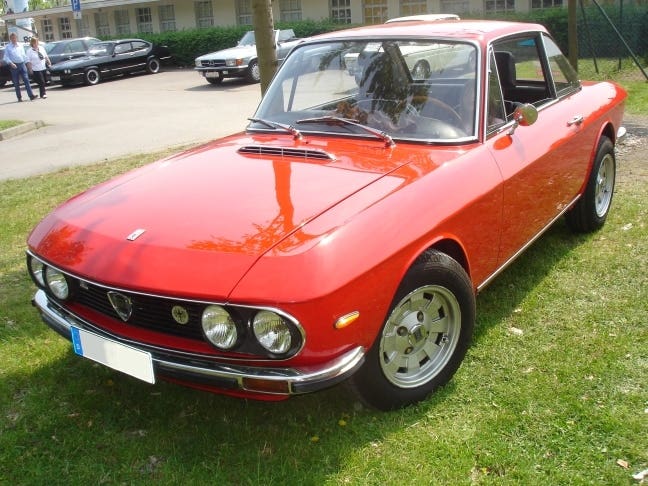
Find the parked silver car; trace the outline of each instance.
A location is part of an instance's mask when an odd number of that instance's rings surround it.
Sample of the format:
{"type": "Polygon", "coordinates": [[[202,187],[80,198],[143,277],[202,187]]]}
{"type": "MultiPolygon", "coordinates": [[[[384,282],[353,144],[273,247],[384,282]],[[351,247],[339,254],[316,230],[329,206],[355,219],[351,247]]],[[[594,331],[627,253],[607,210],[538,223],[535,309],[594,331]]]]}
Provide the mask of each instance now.
{"type": "MultiPolygon", "coordinates": [[[[247,31],[235,47],[203,55],[195,59],[195,69],[211,84],[220,84],[224,78],[242,77],[252,84],[261,81],[256,48],[255,35],[253,31],[247,31]]],[[[283,60],[291,49],[299,42],[291,28],[283,30],[275,30],[275,43],[278,61],[283,60]]]]}

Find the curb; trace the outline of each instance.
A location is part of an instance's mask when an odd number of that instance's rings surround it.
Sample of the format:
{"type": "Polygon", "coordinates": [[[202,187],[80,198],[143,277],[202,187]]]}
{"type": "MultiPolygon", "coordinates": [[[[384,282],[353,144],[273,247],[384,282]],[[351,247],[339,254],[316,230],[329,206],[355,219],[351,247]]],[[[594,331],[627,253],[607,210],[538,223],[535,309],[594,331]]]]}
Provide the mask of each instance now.
{"type": "Polygon", "coordinates": [[[44,122],[40,120],[31,122],[27,122],[10,128],[0,131],[0,141],[8,139],[16,136],[21,135],[30,131],[38,129],[45,126],[44,122]]]}

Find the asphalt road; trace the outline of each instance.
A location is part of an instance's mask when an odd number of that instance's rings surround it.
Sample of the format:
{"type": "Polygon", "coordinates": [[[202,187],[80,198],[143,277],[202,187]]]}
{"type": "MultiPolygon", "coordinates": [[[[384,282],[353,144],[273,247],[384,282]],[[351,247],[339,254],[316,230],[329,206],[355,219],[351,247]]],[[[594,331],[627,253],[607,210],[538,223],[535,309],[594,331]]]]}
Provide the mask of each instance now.
{"type": "Polygon", "coordinates": [[[194,70],[178,70],[169,68],[156,75],[141,74],[106,81],[94,86],[69,87],[53,86],[48,89],[47,98],[30,102],[23,89],[23,102],[18,103],[12,86],[8,85],[0,89],[0,119],[14,119],[24,121],[44,121],[44,127],[16,137],[0,141],[0,180],[20,178],[49,172],[65,167],[94,163],[132,154],[143,153],[206,141],[243,130],[247,123],[247,117],[252,116],[260,100],[260,88],[258,84],[250,85],[238,80],[227,80],[219,86],[208,85],[194,70]]]}

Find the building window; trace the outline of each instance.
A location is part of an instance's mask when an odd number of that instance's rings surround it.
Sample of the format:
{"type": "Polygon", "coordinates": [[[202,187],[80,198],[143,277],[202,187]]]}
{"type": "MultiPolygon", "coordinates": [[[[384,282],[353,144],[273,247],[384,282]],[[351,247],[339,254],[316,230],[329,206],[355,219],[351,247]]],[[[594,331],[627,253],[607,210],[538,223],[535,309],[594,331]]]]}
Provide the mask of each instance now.
{"type": "Polygon", "coordinates": [[[351,15],[350,0],[331,0],[330,7],[330,16],[332,21],[336,23],[345,24],[351,24],[351,15]]]}
{"type": "Polygon", "coordinates": [[[130,23],[129,14],[128,10],[117,10],[114,12],[115,22],[115,27],[117,35],[130,35],[131,31],[130,30],[130,23]]]}
{"type": "Polygon", "coordinates": [[[280,0],[280,20],[288,22],[291,21],[298,21],[302,20],[301,4],[301,0],[280,0]]]}
{"type": "Polygon", "coordinates": [[[90,31],[89,20],[88,16],[84,16],[80,19],[76,20],[78,34],[83,37],[88,36],[90,36],[90,31]]]}
{"type": "Polygon", "coordinates": [[[513,13],[515,10],[515,0],[485,0],[484,8],[486,13],[513,13]]]}
{"type": "Polygon", "coordinates": [[[195,2],[196,26],[199,28],[208,28],[214,26],[213,12],[211,0],[207,1],[199,1],[195,2]]]}
{"type": "Polygon", "coordinates": [[[176,31],[176,27],[174,5],[167,5],[165,6],[160,6],[159,10],[160,32],[176,31]]]}
{"type": "Polygon", "coordinates": [[[380,24],[386,22],[388,19],[387,15],[388,13],[387,4],[387,0],[363,0],[363,4],[364,24],[380,24]]]}
{"type": "Polygon", "coordinates": [[[531,9],[537,9],[554,8],[563,6],[563,0],[532,0],[531,5],[531,9]]]}
{"type": "Polygon", "coordinates": [[[57,20],[59,20],[59,24],[60,38],[63,39],[72,38],[72,33],[71,26],[69,18],[65,17],[62,17],[57,20]]]}
{"type": "Polygon", "coordinates": [[[236,0],[236,7],[237,19],[238,25],[252,25],[253,21],[252,15],[251,0],[236,0]]]}
{"type": "Polygon", "coordinates": [[[441,0],[440,4],[441,12],[459,14],[469,12],[469,0],[441,0]]]}
{"type": "MultiPolygon", "coordinates": [[[[407,16],[423,14],[427,14],[427,0],[401,0],[400,5],[400,16],[407,16]]],[[[446,11],[442,9],[443,13],[446,11]]]]}
{"type": "Polygon", "coordinates": [[[53,25],[51,19],[44,18],[43,20],[42,18],[42,26],[43,38],[45,42],[49,42],[54,41],[54,32],[53,25]]]}
{"type": "Polygon", "coordinates": [[[151,9],[148,7],[144,8],[135,8],[136,14],[137,28],[138,32],[143,33],[153,33],[152,20],[151,9]]]}
{"type": "Polygon", "coordinates": [[[108,14],[105,12],[94,12],[94,17],[96,32],[96,36],[102,36],[106,37],[110,36],[110,30],[108,18],[108,14]]]}

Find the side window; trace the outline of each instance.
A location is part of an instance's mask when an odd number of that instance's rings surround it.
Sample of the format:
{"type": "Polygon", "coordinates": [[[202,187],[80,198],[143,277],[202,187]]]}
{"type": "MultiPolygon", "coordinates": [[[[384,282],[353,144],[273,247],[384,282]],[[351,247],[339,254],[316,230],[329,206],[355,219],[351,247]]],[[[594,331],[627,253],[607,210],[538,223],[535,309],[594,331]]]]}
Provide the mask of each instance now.
{"type": "Polygon", "coordinates": [[[65,48],[65,53],[74,53],[84,51],[85,49],[81,41],[75,41],[68,43],[65,48]]]}
{"type": "Polygon", "coordinates": [[[527,37],[516,37],[497,42],[494,46],[496,64],[504,98],[507,102],[518,103],[531,103],[540,106],[550,100],[552,95],[548,78],[543,68],[538,41],[539,37],[536,35],[527,37]]]}
{"type": "Polygon", "coordinates": [[[488,79],[487,102],[486,106],[487,134],[496,130],[501,126],[506,123],[507,118],[502,93],[494,52],[490,50],[489,60],[488,79]]]}
{"type": "Polygon", "coordinates": [[[143,50],[147,48],[148,46],[145,42],[141,42],[137,41],[139,42],[133,42],[132,45],[132,50],[134,51],[143,50]]]}
{"type": "Polygon", "coordinates": [[[122,54],[127,52],[130,51],[131,45],[130,43],[123,43],[121,44],[116,44],[114,50],[114,54],[122,54]]]}
{"type": "Polygon", "coordinates": [[[550,70],[556,91],[558,96],[571,92],[581,86],[577,74],[569,62],[552,39],[544,34],[543,40],[550,70]]]}

